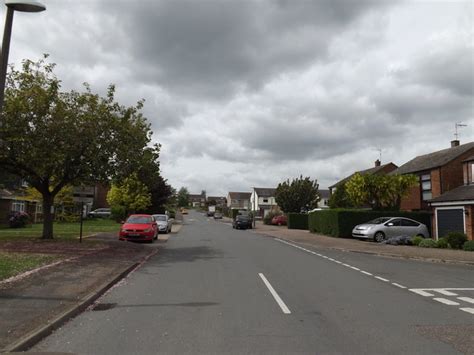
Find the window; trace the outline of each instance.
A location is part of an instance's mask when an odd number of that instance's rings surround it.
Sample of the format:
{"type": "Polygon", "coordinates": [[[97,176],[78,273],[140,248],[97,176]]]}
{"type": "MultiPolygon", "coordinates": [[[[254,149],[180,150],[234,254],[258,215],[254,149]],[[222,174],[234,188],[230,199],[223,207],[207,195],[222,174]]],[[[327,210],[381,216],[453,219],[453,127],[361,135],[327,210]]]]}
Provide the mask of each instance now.
{"type": "Polygon", "coordinates": [[[469,183],[474,183],[474,163],[470,163],[469,166],[470,164],[470,174],[469,183]]]}
{"type": "Polygon", "coordinates": [[[23,201],[14,201],[12,202],[11,211],[16,212],[25,212],[25,202],[23,201]]]}
{"type": "Polygon", "coordinates": [[[418,224],[417,222],[406,219],[402,219],[402,224],[401,224],[402,226],[413,227],[417,227],[419,226],[419,222],[418,224]]]}
{"type": "Polygon", "coordinates": [[[422,195],[422,200],[425,201],[432,199],[432,193],[431,188],[432,190],[431,181],[431,175],[429,174],[424,174],[420,176],[421,187],[422,195]]]}
{"type": "Polygon", "coordinates": [[[393,219],[389,221],[386,225],[395,226],[401,226],[401,219],[393,219]]]}
{"type": "Polygon", "coordinates": [[[263,201],[264,203],[268,203],[268,198],[264,198],[263,201]]]}

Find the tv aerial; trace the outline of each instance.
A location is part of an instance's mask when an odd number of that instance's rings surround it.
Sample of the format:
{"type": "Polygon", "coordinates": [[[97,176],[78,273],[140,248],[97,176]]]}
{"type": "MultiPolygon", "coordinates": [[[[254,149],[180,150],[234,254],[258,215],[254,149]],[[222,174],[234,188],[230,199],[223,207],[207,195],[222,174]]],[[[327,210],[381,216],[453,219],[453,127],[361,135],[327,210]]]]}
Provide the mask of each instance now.
{"type": "Polygon", "coordinates": [[[455,131],[454,135],[456,140],[460,139],[459,138],[458,128],[461,127],[467,127],[467,124],[464,124],[460,122],[459,123],[455,123],[455,131]]]}

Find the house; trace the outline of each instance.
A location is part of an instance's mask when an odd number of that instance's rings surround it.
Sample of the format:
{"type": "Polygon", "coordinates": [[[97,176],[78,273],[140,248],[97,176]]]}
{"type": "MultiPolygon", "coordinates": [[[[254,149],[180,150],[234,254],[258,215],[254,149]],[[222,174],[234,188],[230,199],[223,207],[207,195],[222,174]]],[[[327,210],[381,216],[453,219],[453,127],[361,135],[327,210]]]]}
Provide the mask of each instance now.
{"type": "Polygon", "coordinates": [[[208,203],[213,202],[215,202],[215,206],[219,208],[226,206],[227,202],[226,198],[222,196],[209,196],[207,197],[207,201],[208,203]]]}
{"type": "Polygon", "coordinates": [[[450,231],[466,233],[469,240],[474,240],[474,155],[466,159],[462,163],[463,185],[450,190],[433,199],[429,202],[433,212],[432,223],[433,235],[437,239],[444,236],[450,231]]]}
{"type": "Polygon", "coordinates": [[[206,204],[206,193],[204,190],[200,193],[202,194],[189,194],[188,199],[188,204],[192,207],[204,207],[206,204]]]}
{"type": "Polygon", "coordinates": [[[230,209],[244,209],[248,210],[250,205],[250,201],[251,193],[249,192],[229,192],[227,196],[227,207],[230,209]]]}
{"type": "Polygon", "coordinates": [[[384,175],[389,173],[397,169],[397,165],[393,164],[392,162],[382,165],[380,160],[376,159],[374,167],[368,169],[355,172],[349,176],[348,176],[329,187],[329,191],[330,197],[337,187],[342,185],[349,181],[355,174],[366,175],[384,175]]]}
{"type": "Polygon", "coordinates": [[[276,188],[254,188],[251,194],[250,200],[252,211],[256,212],[256,216],[265,217],[270,211],[274,210],[278,210],[279,208],[275,200],[275,196],[276,188]]]}
{"type": "Polygon", "coordinates": [[[42,205],[38,201],[29,199],[24,196],[20,193],[16,193],[6,189],[0,189],[0,224],[7,223],[9,215],[13,212],[26,212],[31,218],[34,223],[41,217],[42,213],[42,205]]]}
{"type": "Polygon", "coordinates": [[[318,208],[329,208],[329,206],[328,202],[330,197],[330,193],[329,189],[319,189],[318,191],[320,199],[318,203],[318,208]]]}
{"type": "Polygon", "coordinates": [[[409,161],[391,173],[394,174],[412,174],[417,175],[419,179],[419,183],[411,189],[406,197],[402,198],[401,205],[401,210],[430,210],[429,201],[438,197],[451,190],[463,185],[463,161],[474,155],[474,142],[472,142],[460,145],[459,140],[452,140],[450,148],[445,149],[419,156],[409,161]]]}

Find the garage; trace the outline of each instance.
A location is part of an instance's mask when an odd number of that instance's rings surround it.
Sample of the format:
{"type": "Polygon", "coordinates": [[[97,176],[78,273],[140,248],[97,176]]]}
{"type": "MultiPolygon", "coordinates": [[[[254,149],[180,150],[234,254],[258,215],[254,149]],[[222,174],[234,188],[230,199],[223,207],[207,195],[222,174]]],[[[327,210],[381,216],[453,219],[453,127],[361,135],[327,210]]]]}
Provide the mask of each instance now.
{"type": "Polygon", "coordinates": [[[451,232],[460,232],[465,233],[464,209],[462,206],[457,208],[436,208],[436,213],[438,237],[442,237],[451,232]]]}

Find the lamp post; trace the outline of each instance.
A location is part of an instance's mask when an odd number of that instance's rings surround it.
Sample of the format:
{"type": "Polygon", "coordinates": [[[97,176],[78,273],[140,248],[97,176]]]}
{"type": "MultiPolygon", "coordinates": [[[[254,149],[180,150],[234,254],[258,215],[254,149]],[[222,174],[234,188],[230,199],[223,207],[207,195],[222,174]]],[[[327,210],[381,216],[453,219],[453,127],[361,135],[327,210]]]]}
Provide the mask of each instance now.
{"type": "Polygon", "coordinates": [[[13,17],[14,11],[27,12],[40,12],[46,10],[46,6],[37,1],[31,0],[5,0],[5,5],[7,6],[7,10],[1,51],[0,66],[0,112],[3,112],[4,95],[9,53],[10,42],[12,29],[13,17]]]}

